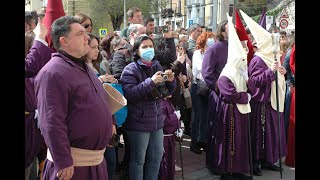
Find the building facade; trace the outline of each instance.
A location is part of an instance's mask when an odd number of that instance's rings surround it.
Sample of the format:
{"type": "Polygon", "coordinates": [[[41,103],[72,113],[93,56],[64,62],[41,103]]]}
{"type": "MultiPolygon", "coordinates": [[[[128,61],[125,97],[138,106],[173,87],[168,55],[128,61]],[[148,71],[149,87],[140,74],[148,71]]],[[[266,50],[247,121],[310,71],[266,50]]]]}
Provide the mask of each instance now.
{"type": "Polygon", "coordinates": [[[209,31],[215,31],[217,25],[223,20],[227,20],[226,14],[229,10],[229,6],[233,7],[234,0],[158,0],[159,8],[159,13],[151,13],[153,18],[155,18],[155,24],[161,26],[167,24],[171,26],[174,30],[180,26],[187,28],[194,23],[198,23],[209,31]]]}
{"type": "Polygon", "coordinates": [[[45,9],[47,2],[47,0],[25,0],[25,11],[30,11],[37,10],[35,11],[40,12],[45,9]]]}

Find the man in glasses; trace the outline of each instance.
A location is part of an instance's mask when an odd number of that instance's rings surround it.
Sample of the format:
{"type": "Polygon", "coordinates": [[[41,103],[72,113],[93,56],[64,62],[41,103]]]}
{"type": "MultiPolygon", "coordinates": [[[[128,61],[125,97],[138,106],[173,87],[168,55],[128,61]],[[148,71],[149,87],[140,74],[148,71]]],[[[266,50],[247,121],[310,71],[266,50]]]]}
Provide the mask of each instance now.
{"type": "MultiPolygon", "coordinates": [[[[128,19],[128,21],[130,22],[130,26],[132,24],[139,24],[144,25],[142,12],[141,11],[138,7],[133,7],[129,9],[127,13],[128,19]]],[[[127,32],[127,31],[129,27],[129,26],[126,27],[121,30],[120,36],[123,37],[127,37],[130,35],[127,32]]]]}

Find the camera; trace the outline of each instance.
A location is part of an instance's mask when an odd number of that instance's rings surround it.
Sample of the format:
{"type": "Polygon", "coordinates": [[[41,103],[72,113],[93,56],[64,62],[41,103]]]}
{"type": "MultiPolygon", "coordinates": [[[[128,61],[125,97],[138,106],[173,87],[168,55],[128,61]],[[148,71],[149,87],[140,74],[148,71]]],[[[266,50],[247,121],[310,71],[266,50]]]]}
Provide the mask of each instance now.
{"type": "Polygon", "coordinates": [[[149,94],[149,98],[150,96],[151,100],[156,100],[164,98],[168,96],[169,95],[169,91],[167,87],[166,86],[165,82],[164,81],[156,85],[156,89],[155,87],[149,94]]]}
{"type": "Polygon", "coordinates": [[[162,76],[164,81],[167,81],[168,79],[168,75],[164,73],[161,73],[161,77],[162,76]]]}

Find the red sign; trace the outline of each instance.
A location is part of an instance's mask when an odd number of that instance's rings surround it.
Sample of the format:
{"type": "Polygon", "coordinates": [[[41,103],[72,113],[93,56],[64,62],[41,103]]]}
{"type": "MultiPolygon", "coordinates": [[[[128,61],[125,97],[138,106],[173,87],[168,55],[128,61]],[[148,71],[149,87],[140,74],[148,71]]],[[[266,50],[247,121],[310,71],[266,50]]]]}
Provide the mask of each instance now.
{"type": "Polygon", "coordinates": [[[289,23],[286,19],[281,19],[280,22],[280,27],[283,29],[287,28],[289,23]]]}
{"type": "Polygon", "coordinates": [[[281,13],[280,18],[289,18],[288,14],[285,8],[284,8],[281,13]]]}

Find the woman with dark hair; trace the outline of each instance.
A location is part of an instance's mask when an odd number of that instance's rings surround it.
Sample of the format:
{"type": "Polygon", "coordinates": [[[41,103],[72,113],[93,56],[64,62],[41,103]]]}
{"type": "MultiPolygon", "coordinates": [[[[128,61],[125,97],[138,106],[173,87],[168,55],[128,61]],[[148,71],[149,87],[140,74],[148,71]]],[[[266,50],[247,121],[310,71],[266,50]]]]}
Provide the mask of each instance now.
{"type": "Polygon", "coordinates": [[[74,16],[78,18],[79,18],[81,26],[83,26],[86,30],[86,32],[92,33],[92,20],[88,15],[81,13],[78,14],[74,16]]]}
{"type": "Polygon", "coordinates": [[[98,47],[100,42],[99,38],[93,34],[89,33],[86,34],[88,34],[90,38],[89,37],[89,42],[88,42],[90,49],[88,53],[85,57],[85,61],[88,66],[94,71],[96,75],[99,75],[99,66],[96,65],[98,64],[93,62],[98,59],[99,50],[98,47]]]}
{"type": "Polygon", "coordinates": [[[156,59],[160,62],[161,65],[164,70],[169,69],[170,69],[171,65],[176,59],[177,58],[176,55],[175,47],[174,38],[172,38],[170,33],[166,33],[159,35],[155,35],[154,42],[155,46],[154,47],[155,51],[155,55],[156,59]]]}
{"type": "Polygon", "coordinates": [[[125,125],[124,125],[127,131],[130,148],[130,165],[129,169],[130,179],[137,180],[145,179],[152,180],[158,180],[158,174],[163,154],[163,135],[164,119],[165,117],[161,109],[161,99],[171,94],[172,94],[175,88],[174,73],[170,70],[166,70],[163,74],[161,64],[154,58],[154,44],[152,39],[147,36],[141,36],[136,39],[133,48],[134,62],[132,62],[125,67],[122,73],[120,80],[122,82],[124,94],[127,100],[128,114],[125,125]],[[167,81],[164,81],[163,75],[168,77],[167,81]]]}
{"type": "Polygon", "coordinates": [[[86,54],[84,59],[86,63],[94,72],[99,78],[99,80],[102,82],[106,82],[115,83],[118,81],[111,75],[106,74],[104,75],[100,75],[99,70],[99,62],[97,63],[93,61],[99,61],[97,60],[100,53],[99,52],[99,47],[98,49],[99,43],[100,41],[98,37],[93,34],[89,33],[87,33],[90,38],[89,39],[89,52],[86,54]]]}

